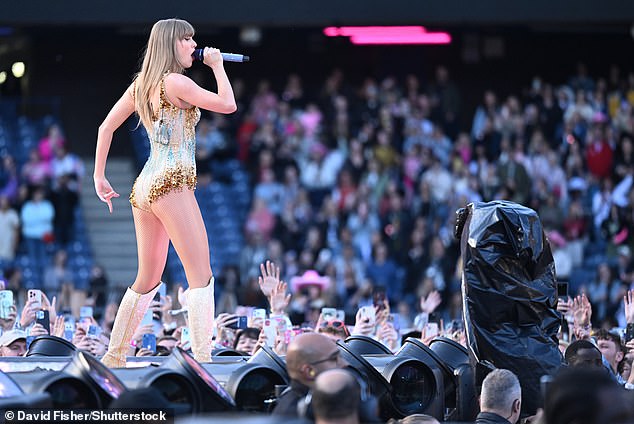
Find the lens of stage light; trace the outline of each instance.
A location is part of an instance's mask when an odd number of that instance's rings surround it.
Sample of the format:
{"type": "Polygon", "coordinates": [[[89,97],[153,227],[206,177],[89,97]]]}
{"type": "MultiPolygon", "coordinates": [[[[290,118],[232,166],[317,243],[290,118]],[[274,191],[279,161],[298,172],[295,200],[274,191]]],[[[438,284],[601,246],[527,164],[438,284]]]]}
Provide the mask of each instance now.
{"type": "Polygon", "coordinates": [[[195,392],[189,381],[180,375],[173,373],[161,375],[152,382],[151,385],[162,393],[170,403],[182,405],[184,407],[183,412],[186,413],[190,413],[194,412],[195,398],[195,392]]]}
{"type": "Polygon", "coordinates": [[[392,399],[396,407],[405,415],[409,415],[423,412],[434,397],[434,384],[433,375],[424,363],[413,360],[402,364],[393,372],[389,381],[392,387],[392,399]]]}
{"type": "Polygon", "coordinates": [[[227,388],[234,397],[236,403],[241,410],[253,412],[268,412],[273,400],[276,398],[275,393],[275,385],[286,385],[287,383],[281,375],[274,370],[261,366],[248,365],[240,369],[235,371],[227,384],[227,388]]]}
{"type": "Polygon", "coordinates": [[[6,81],[7,77],[7,73],[6,71],[2,71],[1,73],[0,71],[0,84],[2,84],[6,81]]]}
{"type": "Polygon", "coordinates": [[[75,378],[62,378],[55,381],[45,389],[51,396],[54,407],[58,409],[94,409],[100,407],[98,397],[91,388],[80,380],[75,378]]]}

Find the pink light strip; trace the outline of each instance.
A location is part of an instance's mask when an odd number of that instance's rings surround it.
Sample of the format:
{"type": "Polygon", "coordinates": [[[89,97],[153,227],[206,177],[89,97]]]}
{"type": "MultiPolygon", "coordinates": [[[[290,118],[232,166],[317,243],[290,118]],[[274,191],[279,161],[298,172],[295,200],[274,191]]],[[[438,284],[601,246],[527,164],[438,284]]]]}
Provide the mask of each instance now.
{"type": "Polygon", "coordinates": [[[451,43],[451,38],[449,34],[445,33],[426,33],[428,34],[410,35],[403,35],[399,36],[395,35],[377,36],[352,36],[350,39],[352,43],[357,45],[372,44],[447,44],[451,43]]]}
{"type": "Polygon", "coordinates": [[[421,34],[426,32],[425,28],[421,26],[376,26],[358,27],[328,27],[324,29],[324,34],[328,36],[343,36],[366,35],[396,35],[417,34],[421,34]]]}
{"type": "Polygon", "coordinates": [[[451,36],[445,32],[428,33],[424,27],[420,26],[369,26],[365,27],[328,27],[323,30],[324,35],[331,37],[342,36],[346,36],[351,37],[352,44],[447,44],[451,42],[451,36]]]}

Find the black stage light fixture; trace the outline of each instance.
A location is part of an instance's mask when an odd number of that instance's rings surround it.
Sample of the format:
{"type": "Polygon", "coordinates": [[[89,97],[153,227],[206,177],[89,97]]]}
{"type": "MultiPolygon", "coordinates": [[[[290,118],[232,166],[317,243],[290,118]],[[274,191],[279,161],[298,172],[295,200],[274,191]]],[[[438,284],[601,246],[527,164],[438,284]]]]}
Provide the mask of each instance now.
{"type": "Polygon", "coordinates": [[[442,376],[440,372],[419,359],[411,357],[391,357],[389,361],[381,360],[377,357],[365,356],[366,360],[379,370],[391,388],[391,402],[392,412],[402,417],[414,414],[428,414],[442,421],[444,412],[442,376]]]}
{"type": "Polygon", "coordinates": [[[127,368],[121,368],[113,369],[112,372],[125,384],[128,389],[139,389],[147,387],[152,387],[158,390],[169,402],[166,408],[173,410],[175,416],[197,413],[201,410],[199,390],[196,388],[196,384],[184,373],[160,367],[150,366],[149,367],[127,368]]]}
{"type": "Polygon", "coordinates": [[[276,386],[287,385],[290,381],[275,368],[272,368],[266,365],[254,363],[249,363],[233,371],[225,387],[228,392],[233,396],[239,410],[251,412],[270,412],[275,404],[276,398],[276,386]]]}
{"type": "Polygon", "coordinates": [[[285,361],[280,358],[270,347],[266,346],[262,346],[246,363],[253,364],[258,364],[266,366],[276,371],[284,380],[287,385],[290,380],[286,367],[285,361]]]}
{"type": "Polygon", "coordinates": [[[50,408],[53,406],[50,394],[48,393],[41,393],[25,394],[24,392],[16,382],[12,380],[10,376],[0,371],[0,411],[4,411],[14,409],[35,409],[50,408]]]}
{"type": "MultiPolygon", "coordinates": [[[[380,417],[385,420],[393,416],[393,409],[391,395],[392,389],[389,383],[381,374],[366,358],[369,358],[356,353],[344,342],[340,340],[336,342],[341,356],[349,365],[349,368],[356,376],[362,380],[369,389],[370,393],[378,400],[380,413],[380,417]]],[[[394,359],[393,355],[377,355],[370,358],[376,362],[380,361],[387,362],[394,359]]]]}
{"type": "Polygon", "coordinates": [[[352,335],[345,339],[345,344],[347,345],[348,349],[358,355],[370,355],[374,354],[379,355],[391,355],[392,353],[389,348],[379,341],[367,336],[361,335],[352,335]]]}
{"type": "Polygon", "coordinates": [[[230,348],[220,348],[216,349],[212,349],[212,357],[223,356],[249,356],[238,351],[230,348]]]}
{"type": "MultiPolygon", "coordinates": [[[[176,347],[161,366],[162,369],[171,371],[180,376],[176,378],[175,374],[164,374],[159,376],[158,381],[154,381],[152,385],[162,391],[171,402],[184,401],[191,398],[192,412],[196,413],[205,412],[224,412],[236,410],[235,401],[213,375],[202,365],[180,348],[176,347]],[[189,390],[193,390],[193,394],[189,390]]],[[[227,359],[235,361],[234,356],[227,359]]]]}
{"type": "Polygon", "coordinates": [[[445,407],[450,409],[445,418],[446,420],[461,421],[470,421],[475,419],[479,410],[478,400],[475,388],[475,369],[471,364],[467,349],[457,342],[445,337],[438,337],[430,342],[430,348],[448,367],[452,372],[456,393],[452,398],[455,402],[446,403],[445,407]]]}
{"type": "Polygon", "coordinates": [[[54,357],[64,356],[72,357],[78,349],[73,344],[65,339],[59,337],[47,335],[41,335],[43,336],[38,336],[33,339],[25,356],[28,357],[54,357]]]}
{"type": "Polygon", "coordinates": [[[83,378],[70,375],[60,371],[37,370],[26,372],[13,372],[8,374],[13,381],[17,383],[24,392],[32,395],[39,394],[45,394],[49,396],[53,408],[60,409],[98,409],[108,406],[103,403],[101,398],[93,386],[83,378]]]}
{"type": "Polygon", "coordinates": [[[418,359],[433,369],[440,372],[441,381],[436,385],[440,390],[442,386],[444,392],[442,397],[444,414],[440,419],[444,420],[461,421],[474,420],[477,412],[477,399],[475,392],[473,368],[470,364],[467,350],[455,341],[442,337],[438,337],[431,342],[429,348],[418,339],[408,338],[395,356],[402,357],[409,357],[418,359]]]}
{"type": "Polygon", "coordinates": [[[6,398],[0,398],[0,415],[4,416],[4,411],[8,410],[23,409],[48,409],[53,407],[51,396],[47,393],[36,393],[32,394],[20,394],[22,395],[6,398]]]}
{"type": "Polygon", "coordinates": [[[383,345],[371,338],[362,336],[354,336],[338,343],[342,357],[355,369],[360,373],[370,389],[371,393],[378,399],[381,419],[387,419],[391,417],[404,417],[412,414],[423,413],[442,419],[444,415],[444,405],[443,401],[444,393],[442,373],[432,365],[412,356],[395,356],[383,345]]]}
{"type": "Polygon", "coordinates": [[[91,354],[81,351],[77,351],[70,363],[62,370],[63,373],[86,382],[90,385],[99,396],[101,407],[107,407],[113,399],[117,398],[127,390],[126,386],[116,376],[113,372],[91,354]]]}

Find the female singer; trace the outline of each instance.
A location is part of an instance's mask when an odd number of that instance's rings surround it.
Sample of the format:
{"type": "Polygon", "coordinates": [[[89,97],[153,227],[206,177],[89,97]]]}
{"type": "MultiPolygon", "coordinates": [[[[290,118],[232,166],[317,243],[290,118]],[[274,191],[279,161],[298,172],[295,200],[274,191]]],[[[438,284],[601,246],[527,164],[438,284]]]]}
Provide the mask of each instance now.
{"type": "Polygon", "coordinates": [[[140,71],[99,127],[95,159],[94,182],[96,193],[112,212],[112,198],[120,197],[105,177],[106,161],[114,131],[135,111],[149,136],[151,148],[150,157],[135,182],[130,195],[136,234],[139,263],[135,282],[127,289],[117,312],[108,349],[102,360],[108,367],[125,367],[126,355],[132,337],[158,289],[167,258],[168,244],[171,240],[183,264],[189,285],[186,295],[192,348],[195,359],[200,362],[209,362],[211,357],[212,329],[214,314],[214,280],[211,268],[206,230],[194,193],[196,182],[195,155],[195,126],[201,117],[199,108],[220,113],[232,113],[237,109],[234,96],[219,49],[204,47],[203,62],[212,69],[218,88],[217,94],[204,89],[182,73],[192,65],[192,55],[197,45],[193,38],[195,29],[187,22],[177,19],[165,19],[157,22],[152,28],[140,71]]]}

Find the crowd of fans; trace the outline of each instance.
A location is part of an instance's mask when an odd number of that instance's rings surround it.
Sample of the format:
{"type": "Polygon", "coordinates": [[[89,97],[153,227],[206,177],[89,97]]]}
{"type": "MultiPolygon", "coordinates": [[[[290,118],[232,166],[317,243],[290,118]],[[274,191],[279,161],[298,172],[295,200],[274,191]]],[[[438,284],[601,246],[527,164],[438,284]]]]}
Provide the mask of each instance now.
{"type": "MultiPolygon", "coordinates": [[[[43,289],[52,296],[57,295],[59,307],[78,313],[88,294],[88,278],[79,278],[70,270],[69,259],[76,251],[83,252],[87,249],[82,240],[76,238],[76,219],[78,215],[81,182],[84,172],[83,161],[75,154],[70,152],[60,125],[50,119],[44,119],[49,123],[40,139],[32,145],[29,138],[12,140],[13,149],[1,149],[2,161],[0,168],[0,254],[0,268],[2,277],[8,289],[12,290],[19,305],[24,305],[26,289],[43,289]]],[[[22,117],[19,121],[20,133],[36,132],[39,126],[22,117]]],[[[0,130],[12,124],[0,120],[0,130]]]]}
{"type": "MultiPolygon", "coordinates": [[[[235,264],[216,271],[217,281],[216,349],[231,349],[250,355],[266,343],[282,355],[303,332],[315,332],[336,340],[355,334],[371,336],[396,352],[404,336],[420,337],[425,343],[441,334],[464,344],[458,243],[452,238],[456,210],[469,202],[508,199],[538,211],[553,251],[558,280],[569,281],[570,298],[562,298],[558,306],[565,318],[559,345],[568,362],[606,368],[612,380],[629,388],[634,381],[631,371],[634,348],[628,329],[634,325],[634,213],[634,145],[634,75],[611,66],[608,77],[593,79],[581,64],[569,81],[556,86],[535,76],[530,87],[504,97],[487,89],[468,129],[462,123],[470,112],[461,107],[460,89],[443,66],[437,68],[434,81],[426,85],[413,74],[401,82],[395,78],[351,80],[340,70],[332,71],[318,92],[312,93],[297,75],[290,75],[282,90],[276,91],[264,80],[250,97],[239,79],[234,85],[239,112],[229,117],[204,116],[197,131],[199,185],[214,180],[214,162],[236,157],[251,174],[253,201],[244,226],[246,244],[235,264]],[[247,316],[247,328],[240,324],[240,316],[247,316]]],[[[15,291],[18,306],[0,324],[4,331],[0,353],[23,353],[26,338],[49,332],[70,339],[78,347],[99,356],[104,353],[117,304],[109,304],[100,320],[78,311],[83,299],[58,317],[64,290],[63,250],[55,254],[55,266],[45,270],[50,260],[47,236],[62,245],[72,239],[67,221],[57,221],[76,193],[82,168],[59,140],[53,147],[35,150],[20,170],[10,157],[3,157],[0,210],[3,237],[1,254],[11,261],[20,235],[44,283],[38,287],[15,286],[4,270],[8,289],[15,291]],[[50,311],[50,329],[36,323],[34,301],[23,294],[28,288],[43,288],[41,307],[50,311]]],[[[167,355],[175,346],[188,347],[183,288],[174,284],[171,293],[157,299],[152,320],[137,330],[130,348],[130,355],[167,355]],[[154,334],[155,345],[144,346],[144,334],[154,334]]],[[[349,386],[341,375],[332,375],[333,389],[349,386]]],[[[509,414],[520,407],[511,402],[509,414]]]]}
{"type": "Polygon", "coordinates": [[[539,213],[552,246],[559,281],[569,281],[570,294],[586,293],[596,308],[593,325],[610,329],[625,326],[621,300],[634,279],[632,202],[634,74],[611,67],[607,78],[591,79],[582,63],[569,81],[557,86],[535,77],[530,87],[502,98],[491,90],[484,91],[482,104],[474,111],[470,127],[461,124],[471,115],[461,107],[460,90],[445,67],[438,67],[435,79],[425,86],[414,74],[399,82],[395,77],[349,81],[341,70],[334,70],[317,93],[310,92],[298,75],[290,75],[284,87],[276,92],[263,80],[253,95],[248,97],[241,81],[235,82],[239,108],[236,116],[204,119],[197,139],[200,145],[199,172],[213,175],[213,159],[236,155],[250,172],[253,184],[253,202],[244,226],[246,243],[238,267],[227,270],[238,283],[227,286],[230,304],[264,305],[264,299],[253,296],[258,264],[266,258],[280,264],[285,282],[312,270],[324,278],[320,290],[294,292],[292,310],[296,321],[324,304],[344,310],[349,318],[370,300],[374,288],[382,286],[403,327],[410,327],[419,310],[419,299],[437,291],[442,302],[436,313],[447,323],[460,319],[459,249],[452,235],[455,211],[469,202],[508,199],[530,207],[539,213]]]}

